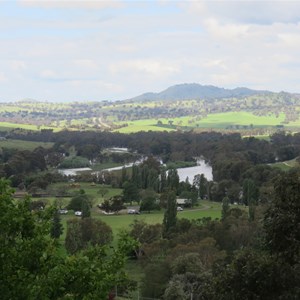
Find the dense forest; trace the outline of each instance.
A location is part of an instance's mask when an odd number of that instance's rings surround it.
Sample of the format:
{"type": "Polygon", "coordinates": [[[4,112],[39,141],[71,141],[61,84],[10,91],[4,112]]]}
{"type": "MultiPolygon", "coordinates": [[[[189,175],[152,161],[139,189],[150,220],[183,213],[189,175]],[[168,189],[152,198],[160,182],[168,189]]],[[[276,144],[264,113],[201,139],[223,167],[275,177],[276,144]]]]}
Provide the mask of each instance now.
{"type": "MultiPolygon", "coordinates": [[[[47,149],[39,147],[31,151],[1,147],[0,175],[10,182],[1,180],[1,213],[0,217],[1,237],[1,267],[0,289],[3,299],[18,299],[19,294],[24,295],[24,299],[38,299],[42,294],[44,299],[106,299],[114,296],[111,292],[117,284],[124,295],[138,288],[143,297],[162,299],[298,299],[300,295],[300,180],[300,170],[296,167],[287,171],[274,167],[275,163],[296,159],[300,156],[300,134],[289,134],[278,132],[270,137],[270,141],[256,139],[252,137],[243,138],[238,134],[227,135],[214,132],[206,132],[199,134],[192,132],[142,132],[131,134],[64,131],[55,133],[51,129],[37,132],[18,130],[4,133],[8,139],[19,139],[25,141],[53,142],[53,146],[47,149]],[[61,164],[71,159],[77,163],[88,164],[104,163],[111,160],[121,165],[142,156],[143,162],[115,173],[106,171],[101,177],[94,174],[84,174],[72,177],[72,181],[111,185],[122,190],[122,194],[105,199],[99,207],[108,213],[117,212],[129,204],[136,203],[142,212],[148,213],[159,208],[165,212],[162,224],[149,224],[141,220],[135,220],[129,228],[120,233],[119,246],[113,250],[106,246],[112,243],[112,231],[106,224],[91,216],[92,201],[83,189],[72,194],[67,209],[82,210],[81,219],[68,219],[64,247],[58,237],[62,234],[58,213],[59,203],[40,209],[41,203],[33,200],[37,194],[49,193],[49,185],[56,182],[69,182],[69,178],[56,171],[61,164]],[[188,220],[177,216],[177,197],[186,199],[186,207],[196,207],[201,199],[222,203],[221,219],[205,218],[188,220]],[[195,176],[193,182],[180,181],[174,164],[181,162],[191,162],[201,156],[212,166],[213,180],[207,180],[204,175],[195,176]],[[126,257],[143,270],[139,286],[122,272],[126,257]],[[14,200],[9,184],[19,191],[30,194],[23,200],[14,200]],[[133,151],[124,154],[110,153],[104,150],[111,147],[125,147],[133,151]]],[[[55,190],[56,197],[66,194],[66,190],[55,190]]],[[[108,191],[103,188],[98,193],[105,195],[108,191]]]]}

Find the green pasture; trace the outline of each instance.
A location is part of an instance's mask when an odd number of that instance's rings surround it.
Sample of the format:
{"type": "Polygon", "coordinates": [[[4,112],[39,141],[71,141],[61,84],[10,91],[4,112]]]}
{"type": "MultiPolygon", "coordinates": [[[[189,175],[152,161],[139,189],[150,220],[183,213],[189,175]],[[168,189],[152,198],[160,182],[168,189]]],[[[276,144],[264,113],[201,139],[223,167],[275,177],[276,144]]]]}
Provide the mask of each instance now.
{"type": "MultiPolygon", "coordinates": [[[[122,122],[115,122],[116,125],[128,124],[128,126],[114,130],[123,133],[129,133],[141,131],[150,131],[148,130],[157,131],[171,131],[177,128],[187,129],[191,128],[224,129],[230,126],[250,126],[251,124],[255,127],[268,127],[281,125],[285,118],[285,113],[280,113],[277,118],[276,115],[272,114],[265,116],[258,116],[246,111],[239,112],[231,112],[211,114],[206,117],[189,116],[174,118],[167,118],[151,119],[122,122]],[[158,121],[162,122],[161,126],[157,125],[158,121]],[[172,124],[170,127],[170,120],[172,124]]],[[[300,127],[300,120],[299,123],[295,122],[290,124],[297,123],[300,127]]]]}
{"type": "Polygon", "coordinates": [[[124,127],[114,130],[115,132],[126,133],[132,133],[142,131],[171,131],[175,130],[171,128],[159,127],[157,125],[157,121],[159,120],[153,119],[145,119],[147,120],[142,120],[123,122],[116,122],[115,124],[117,125],[128,124],[128,126],[124,127]]]}
{"type": "Polygon", "coordinates": [[[54,143],[47,142],[42,142],[26,141],[20,140],[8,139],[6,140],[1,140],[0,143],[0,147],[7,148],[23,150],[29,150],[31,151],[38,147],[49,148],[51,148],[52,147],[54,143]]]}
{"type": "Polygon", "coordinates": [[[7,122],[0,122],[0,127],[11,128],[20,128],[30,130],[50,129],[53,129],[50,127],[44,126],[40,126],[28,124],[13,123],[7,122]]]}
{"type": "Polygon", "coordinates": [[[270,164],[270,166],[274,167],[279,168],[284,171],[287,171],[294,167],[299,167],[299,164],[296,159],[292,159],[292,160],[281,162],[270,164]]]}
{"type": "Polygon", "coordinates": [[[231,125],[239,125],[243,126],[245,125],[249,126],[251,124],[254,126],[262,127],[269,126],[273,126],[280,125],[284,121],[285,115],[281,112],[278,117],[272,114],[267,116],[258,116],[253,114],[249,112],[242,111],[240,112],[233,112],[221,113],[213,114],[209,115],[198,122],[199,127],[216,128],[225,128],[231,125]]]}
{"type": "MultiPolygon", "coordinates": [[[[116,188],[111,188],[111,186],[107,185],[97,184],[93,184],[85,182],[81,182],[77,184],[67,183],[58,183],[52,184],[49,188],[50,190],[54,190],[59,188],[63,188],[71,194],[76,194],[74,193],[79,192],[80,189],[83,189],[87,195],[92,196],[94,205],[96,205],[103,202],[104,198],[108,198],[113,197],[113,196],[122,194],[122,189],[116,188]],[[98,192],[101,189],[105,189],[108,191],[103,198],[98,192]]],[[[46,198],[44,199],[49,199],[50,204],[51,202],[52,204],[55,198],[51,197],[50,198],[46,198]]],[[[69,197],[70,198],[66,198],[68,202],[69,202],[71,198],[69,197]]]]}
{"type": "MultiPolygon", "coordinates": [[[[112,228],[114,237],[122,230],[130,229],[130,225],[136,220],[140,220],[144,221],[148,224],[162,224],[164,215],[164,210],[151,212],[152,213],[143,213],[139,215],[135,215],[127,214],[127,209],[122,211],[117,215],[104,215],[96,206],[92,210],[92,217],[103,221],[112,228]]],[[[212,219],[216,219],[221,217],[221,203],[212,202],[208,201],[201,201],[201,205],[192,209],[185,209],[177,213],[177,218],[185,218],[190,220],[203,218],[204,217],[211,217],[212,219]]],[[[61,218],[65,229],[64,234],[61,239],[65,238],[66,227],[66,223],[68,219],[72,218],[76,218],[70,210],[69,215],[62,215],[61,218]]]]}

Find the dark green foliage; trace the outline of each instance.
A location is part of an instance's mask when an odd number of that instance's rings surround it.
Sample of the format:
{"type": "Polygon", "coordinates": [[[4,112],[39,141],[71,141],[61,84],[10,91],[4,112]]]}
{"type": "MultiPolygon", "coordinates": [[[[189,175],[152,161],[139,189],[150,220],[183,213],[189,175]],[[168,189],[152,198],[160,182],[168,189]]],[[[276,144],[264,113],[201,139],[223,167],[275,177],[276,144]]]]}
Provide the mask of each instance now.
{"type": "Polygon", "coordinates": [[[153,190],[149,189],[150,190],[146,190],[141,193],[141,197],[142,199],[140,207],[140,211],[147,211],[149,212],[153,210],[157,210],[160,209],[160,208],[157,202],[157,195],[153,190]]]}
{"type": "Polygon", "coordinates": [[[161,239],[162,233],[162,225],[160,224],[151,225],[147,224],[143,221],[139,220],[134,220],[134,221],[131,225],[131,229],[129,233],[130,236],[138,242],[138,246],[134,249],[136,258],[143,256],[144,252],[144,248],[146,244],[150,244],[161,239]]]}
{"type": "Polygon", "coordinates": [[[265,217],[264,224],[266,232],[266,243],[271,252],[277,254],[285,260],[291,263],[299,262],[300,258],[300,186],[299,171],[290,172],[278,178],[275,183],[275,198],[269,209],[267,211],[265,217]]]}
{"type": "Polygon", "coordinates": [[[215,268],[211,282],[212,286],[206,289],[210,292],[209,299],[216,300],[222,299],[226,300],[237,299],[264,299],[268,300],[279,299],[298,299],[300,295],[300,287],[297,281],[300,277],[300,273],[295,272],[289,265],[281,263],[266,253],[258,252],[249,249],[240,252],[235,256],[231,264],[227,265],[220,265],[215,268]]]}
{"type": "Polygon", "coordinates": [[[124,206],[124,204],[123,197],[118,195],[111,197],[110,200],[111,204],[110,209],[112,212],[116,212],[117,213],[121,210],[126,208],[126,206],[124,206]]]}
{"type": "Polygon", "coordinates": [[[148,264],[145,268],[144,271],[145,274],[143,279],[142,282],[141,290],[143,297],[155,298],[157,299],[161,298],[164,292],[171,275],[171,271],[169,266],[166,262],[160,261],[162,262],[148,264]]]}
{"type": "Polygon", "coordinates": [[[92,206],[92,199],[86,194],[84,190],[80,190],[75,196],[71,198],[70,202],[67,207],[70,210],[79,211],[83,211],[84,209],[87,216],[89,214],[89,210],[92,206]]]}
{"type": "Polygon", "coordinates": [[[88,160],[92,160],[96,158],[100,152],[101,148],[99,145],[91,144],[84,144],[86,145],[81,145],[77,147],[77,155],[83,157],[87,158],[88,160]]]}
{"type": "Polygon", "coordinates": [[[84,198],[81,205],[82,219],[87,218],[89,218],[91,215],[91,201],[90,203],[89,199],[85,198],[85,200],[84,198]]]}
{"type": "Polygon", "coordinates": [[[179,186],[179,178],[178,173],[176,169],[169,169],[167,173],[167,185],[168,189],[173,190],[177,192],[177,190],[179,186]]]}
{"type": "Polygon", "coordinates": [[[50,235],[53,239],[54,238],[58,239],[61,235],[63,232],[63,225],[61,224],[61,220],[59,212],[56,208],[53,214],[53,217],[51,226],[50,235]]]}
{"type": "MultiPolygon", "coordinates": [[[[135,247],[135,243],[129,238],[120,238],[117,249],[110,249],[100,246],[90,247],[84,251],[71,256],[63,256],[56,241],[50,237],[50,230],[54,209],[46,209],[42,211],[32,212],[30,208],[30,198],[13,201],[12,192],[6,181],[0,180],[0,292],[2,300],[28,299],[107,299],[109,292],[117,285],[121,288],[132,287],[132,282],[128,280],[123,270],[126,252],[135,247]]],[[[85,222],[86,219],[77,221],[85,222]]]]}
{"type": "Polygon", "coordinates": [[[255,217],[255,214],[257,201],[255,201],[252,197],[249,201],[249,219],[250,221],[254,221],[255,217]]]}
{"type": "Polygon", "coordinates": [[[112,231],[110,227],[105,223],[103,221],[89,218],[82,219],[72,219],[68,220],[67,225],[67,232],[66,236],[65,245],[67,251],[72,254],[86,248],[90,245],[104,245],[112,241],[112,231]]]}
{"type": "Polygon", "coordinates": [[[127,208],[124,206],[123,197],[119,195],[115,195],[117,196],[114,196],[109,199],[105,199],[101,205],[98,207],[108,213],[112,212],[117,213],[121,210],[127,208]]]}
{"type": "Polygon", "coordinates": [[[179,196],[180,199],[186,199],[184,206],[187,207],[194,207],[198,202],[198,195],[197,191],[183,191],[179,196]]]}
{"type": "Polygon", "coordinates": [[[167,191],[166,193],[165,191],[166,197],[166,209],[164,214],[163,225],[163,236],[166,237],[170,236],[171,232],[175,229],[176,225],[177,217],[177,207],[176,196],[174,192],[172,191],[167,191]]]}
{"type": "Polygon", "coordinates": [[[193,184],[196,188],[197,189],[198,197],[199,198],[203,199],[208,194],[207,189],[207,184],[208,182],[204,175],[205,174],[197,174],[199,175],[195,175],[193,180],[193,184]]]}
{"type": "Polygon", "coordinates": [[[76,168],[89,167],[90,165],[90,163],[88,159],[84,157],[76,156],[71,156],[73,157],[68,157],[63,160],[60,164],[59,167],[62,168],[76,168]]]}
{"type": "Polygon", "coordinates": [[[141,220],[134,220],[134,221],[131,225],[131,229],[129,233],[131,237],[138,241],[139,243],[144,244],[149,244],[161,238],[162,231],[162,227],[161,224],[150,225],[141,220]]]}
{"type": "Polygon", "coordinates": [[[199,274],[203,272],[204,270],[200,255],[201,254],[193,252],[189,252],[187,253],[177,257],[171,264],[171,269],[173,274],[184,274],[188,272],[190,273],[199,274]]]}
{"type": "Polygon", "coordinates": [[[222,201],[222,217],[221,217],[223,221],[226,217],[227,217],[229,212],[230,206],[230,202],[228,197],[224,197],[222,201]]]}
{"type": "Polygon", "coordinates": [[[245,205],[249,205],[250,203],[254,206],[257,202],[259,195],[259,191],[257,186],[253,180],[249,179],[245,179],[243,182],[243,202],[245,205]]]}
{"type": "Polygon", "coordinates": [[[139,202],[139,192],[137,187],[134,183],[126,181],[123,184],[123,201],[126,203],[139,202]]]}
{"type": "Polygon", "coordinates": [[[44,210],[43,209],[45,208],[46,204],[43,200],[38,200],[34,201],[31,201],[30,204],[30,209],[34,211],[44,210]]]}

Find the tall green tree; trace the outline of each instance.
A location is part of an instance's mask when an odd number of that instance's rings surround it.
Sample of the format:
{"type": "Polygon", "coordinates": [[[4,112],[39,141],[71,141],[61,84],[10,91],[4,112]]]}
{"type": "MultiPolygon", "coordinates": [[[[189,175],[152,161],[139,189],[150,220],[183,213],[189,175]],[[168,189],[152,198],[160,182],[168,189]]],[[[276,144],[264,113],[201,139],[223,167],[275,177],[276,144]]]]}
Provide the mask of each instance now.
{"type": "Polygon", "coordinates": [[[207,179],[206,179],[204,174],[199,174],[195,175],[193,180],[193,184],[196,188],[198,192],[198,198],[200,198],[202,199],[208,194],[207,189],[207,183],[208,183],[207,179]]]}
{"type": "Polygon", "coordinates": [[[222,201],[222,207],[221,216],[222,220],[226,220],[225,219],[228,215],[230,208],[230,201],[228,197],[224,197],[222,201]]]}
{"type": "Polygon", "coordinates": [[[126,203],[139,202],[140,198],[139,197],[139,191],[137,187],[134,183],[126,181],[125,181],[123,185],[123,201],[126,203]]]}
{"type": "Polygon", "coordinates": [[[91,201],[86,197],[85,196],[82,200],[81,209],[82,214],[81,217],[82,219],[86,218],[90,218],[91,216],[91,201]]]}
{"type": "Polygon", "coordinates": [[[170,236],[170,235],[175,228],[176,227],[177,217],[177,208],[176,195],[174,191],[168,191],[164,193],[166,193],[167,205],[164,215],[163,224],[163,236],[166,237],[170,236]]]}
{"type": "Polygon", "coordinates": [[[245,205],[249,205],[250,202],[252,202],[252,204],[257,203],[257,202],[259,195],[259,190],[257,186],[253,180],[251,179],[245,179],[243,182],[243,202],[245,205]]]}
{"type": "Polygon", "coordinates": [[[58,239],[61,235],[63,232],[63,224],[62,226],[60,215],[58,209],[55,209],[53,214],[53,218],[51,226],[50,234],[52,238],[54,238],[58,239]]]}
{"type": "Polygon", "coordinates": [[[167,174],[167,184],[168,188],[177,192],[179,185],[179,176],[177,170],[177,169],[173,168],[175,169],[169,169],[167,174]]]}

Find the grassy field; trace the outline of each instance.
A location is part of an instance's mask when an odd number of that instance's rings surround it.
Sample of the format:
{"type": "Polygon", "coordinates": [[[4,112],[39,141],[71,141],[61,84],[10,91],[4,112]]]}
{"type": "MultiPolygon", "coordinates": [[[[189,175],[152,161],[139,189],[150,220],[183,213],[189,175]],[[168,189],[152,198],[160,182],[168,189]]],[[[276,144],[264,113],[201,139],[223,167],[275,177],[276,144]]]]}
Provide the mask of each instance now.
{"type": "MultiPolygon", "coordinates": [[[[125,122],[116,122],[117,125],[121,125],[125,123],[129,125],[126,127],[124,127],[114,130],[115,132],[126,133],[132,133],[140,131],[173,131],[176,129],[161,127],[156,126],[157,124],[157,120],[155,119],[148,119],[144,120],[141,120],[125,122]]],[[[167,119],[163,120],[167,125],[167,119]]]]}
{"type": "MultiPolygon", "coordinates": [[[[194,128],[221,129],[225,129],[231,126],[250,126],[251,123],[255,127],[266,127],[280,125],[284,121],[285,115],[282,113],[278,115],[278,117],[272,114],[267,116],[258,116],[246,111],[242,111],[240,112],[231,112],[211,114],[204,118],[197,120],[197,117],[193,117],[189,116],[177,118],[167,119],[159,118],[161,119],[152,119],[142,120],[123,122],[116,122],[117,125],[127,124],[129,126],[114,130],[123,133],[129,133],[141,131],[165,131],[163,130],[171,131],[176,129],[177,127],[189,129],[194,128]],[[161,121],[162,125],[161,126],[157,125],[158,121],[161,121]],[[173,128],[169,125],[170,120],[172,122],[173,128]]],[[[300,127],[300,120],[299,125],[300,127]]]]}
{"type": "Polygon", "coordinates": [[[49,143],[28,141],[18,140],[10,139],[6,139],[8,140],[1,140],[0,143],[0,147],[10,148],[24,150],[29,150],[31,151],[38,147],[49,148],[51,148],[52,147],[54,143],[49,143]]]}
{"type": "MultiPolygon", "coordinates": [[[[256,128],[272,127],[279,125],[281,125],[285,118],[285,113],[280,113],[276,118],[275,114],[270,114],[266,116],[258,116],[246,111],[241,111],[237,112],[230,112],[210,114],[206,117],[201,117],[201,113],[199,111],[199,115],[188,116],[173,118],[146,119],[131,121],[117,122],[113,115],[108,118],[116,125],[122,125],[127,124],[128,126],[113,130],[122,133],[131,133],[141,131],[173,131],[177,129],[185,130],[189,130],[193,128],[212,129],[221,130],[230,128],[241,129],[245,126],[249,127],[250,125],[256,128]]],[[[65,120],[61,120],[53,122],[53,127],[42,126],[5,122],[0,122],[0,129],[9,131],[16,128],[20,128],[29,130],[52,129],[56,132],[62,130],[65,126],[72,130],[77,130],[80,128],[85,128],[85,130],[97,130],[93,127],[95,124],[90,118],[79,118],[77,119],[72,119],[68,125],[65,120]]],[[[300,120],[285,125],[285,127],[300,127],[300,120]]],[[[194,102],[190,101],[186,103],[182,103],[182,105],[189,106],[194,102]]],[[[151,103],[150,103],[144,105],[151,107],[157,104],[151,103]]],[[[137,104],[130,104],[129,106],[133,107],[137,104]]],[[[9,108],[13,111],[13,106],[9,108]]]]}
{"type": "Polygon", "coordinates": [[[293,159],[288,161],[275,163],[274,164],[270,164],[270,166],[274,167],[279,168],[284,171],[287,171],[294,167],[299,167],[299,163],[295,160],[297,159],[293,159]]]}
{"type": "MultiPolygon", "coordinates": [[[[81,189],[83,189],[87,195],[91,196],[93,200],[93,203],[96,205],[103,202],[104,198],[109,198],[116,195],[120,195],[122,193],[122,189],[116,188],[111,188],[111,186],[98,184],[94,184],[83,182],[82,182],[76,187],[72,187],[72,184],[68,183],[60,183],[52,184],[50,188],[51,189],[63,188],[69,192],[69,193],[73,194],[77,192],[81,189]],[[108,190],[107,194],[103,197],[97,192],[102,188],[104,188],[108,190]]],[[[55,199],[52,197],[44,199],[48,199],[49,203],[52,203],[54,200],[55,199]]],[[[68,199],[70,200],[70,196],[68,199]]]]}
{"type": "Polygon", "coordinates": [[[20,128],[28,130],[37,131],[35,130],[48,129],[53,129],[55,132],[55,129],[51,127],[45,126],[40,126],[28,124],[13,123],[7,122],[0,122],[0,129],[11,129],[20,128]]]}
{"type": "Polygon", "coordinates": [[[208,117],[201,120],[197,123],[201,126],[198,127],[219,128],[225,128],[230,125],[240,125],[240,126],[253,124],[253,126],[263,127],[266,126],[273,126],[280,125],[284,119],[284,115],[282,112],[277,119],[275,115],[263,116],[257,116],[251,113],[242,111],[240,112],[235,112],[221,113],[208,115],[208,117]]]}
{"type": "MultiPolygon", "coordinates": [[[[129,228],[129,226],[135,219],[142,220],[150,224],[162,223],[164,212],[163,210],[151,212],[152,213],[143,213],[139,215],[131,215],[127,214],[127,209],[123,210],[117,215],[104,215],[97,206],[98,204],[102,203],[105,198],[109,198],[113,196],[122,194],[122,189],[118,188],[112,188],[108,185],[94,184],[82,182],[76,188],[72,187],[72,184],[68,183],[57,183],[51,185],[50,190],[62,189],[66,190],[71,194],[76,193],[79,189],[83,189],[87,195],[91,196],[93,200],[92,216],[102,220],[112,227],[114,234],[116,234],[121,229],[129,228]],[[102,189],[106,189],[107,193],[102,197],[98,192],[102,189]]],[[[214,219],[221,217],[221,203],[218,203],[205,200],[201,200],[199,205],[192,209],[188,208],[177,213],[178,218],[196,219],[204,217],[210,217],[214,219]]],[[[72,197],[63,197],[58,199],[62,207],[66,207],[72,197]]],[[[71,210],[68,215],[62,215],[62,219],[66,222],[67,219],[75,217],[71,210]]],[[[42,198],[49,204],[53,204],[56,198],[54,197],[42,198]]]]}
{"type": "MultiPolygon", "coordinates": [[[[115,238],[120,230],[129,229],[134,220],[142,220],[149,224],[153,224],[162,223],[164,214],[163,210],[159,211],[155,211],[150,213],[144,213],[139,215],[135,215],[127,214],[127,210],[122,211],[119,215],[104,215],[96,206],[92,210],[92,217],[102,220],[112,228],[115,238]]],[[[212,219],[216,219],[221,217],[221,203],[217,203],[208,201],[201,201],[201,203],[198,207],[191,209],[186,209],[182,211],[177,213],[177,218],[185,218],[190,220],[195,219],[206,217],[211,217],[212,219]]],[[[65,228],[67,220],[75,217],[72,211],[67,215],[62,215],[62,222],[65,228]]],[[[62,241],[65,237],[65,233],[62,237],[62,241]]],[[[118,193],[118,188],[117,190],[115,193],[118,193]]]]}

